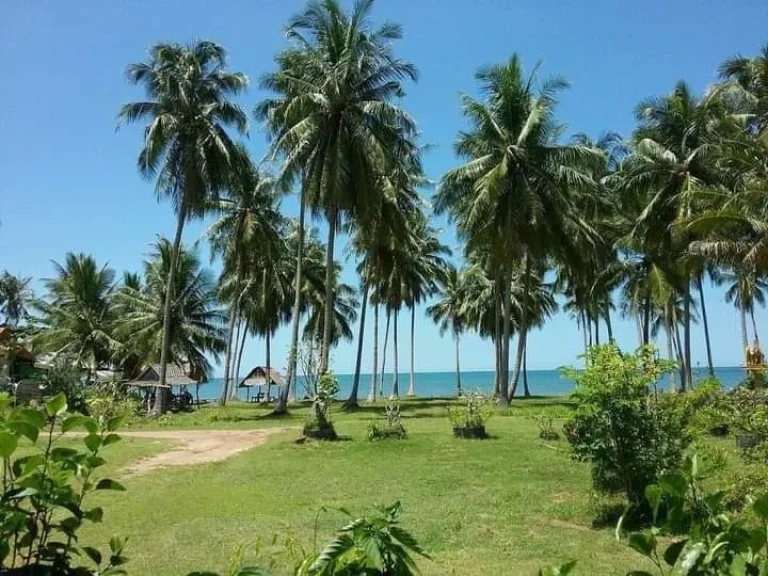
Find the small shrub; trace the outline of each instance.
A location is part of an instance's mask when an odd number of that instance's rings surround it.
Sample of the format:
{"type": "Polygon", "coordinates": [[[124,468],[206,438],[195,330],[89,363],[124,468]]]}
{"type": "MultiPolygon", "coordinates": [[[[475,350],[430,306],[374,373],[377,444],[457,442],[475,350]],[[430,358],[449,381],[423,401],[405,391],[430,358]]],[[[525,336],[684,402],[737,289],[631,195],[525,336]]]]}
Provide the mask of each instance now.
{"type": "Polygon", "coordinates": [[[76,415],[64,417],[67,407],[65,394],[60,393],[48,401],[42,409],[12,408],[9,395],[0,395],[0,457],[3,465],[2,492],[0,499],[0,573],[60,575],[76,574],[91,575],[112,575],[125,573],[120,566],[126,561],[122,554],[124,542],[115,536],[110,542],[110,554],[103,557],[99,550],[79,543],[78,532],[85,522],[101,523],[103,511],[100,507],[87,508],[84,503],[93,492],[104,490],[125,490],[120,484],[107,478],[97,479],[98,469],[105,464],[101,450],[121,439],[115,432],[121,420],[115,418],[101,423],[91,417],[76,415]],[[87,432],[81,449],[59,446],[57,440],[74,428],[82,428],[87,432]],[[33,452],[20,457],[16,451],[23,436],[33,443],[33,452]],[[96,569],[74,568],[88,558],[96,565],[96,569]]]}
{"type": "Polygon", "coordinates": [[[109,382],[93,384],[87,399],[85,412],[100,421],[106,421],[113,418],[120,418],[125,420],[129,420],[141,412],[141,401],[129,395],[117,384],[109,382]]]}
{"type": "Polygon", "coordinates": [[[456,404],[447,408],[449,420],[452,422],[454,436],[464,438],[483,438],[488,437],[484,426],[494,413],[494,401],[493,397],[476,392],[460,397],[456,404]]]}
{"type": "Polygon", "coordinates": [[[43,377],[44,397],[52,397],[61,393],[65,396],[69,410],[73,412],[86,413],[87,407],[88,388],[82,380],[80,371],[72,357],[63,354],[57,356],[43,377]]]}
{"type": "Polygon", "coordinates": [[[657,394],[654,387],[662,375],[674,369],[674,364],[660,359],[652,348],[644,347],[633,353],[624,354],[615,346],[610,344],[592,348],[589,353],[589,366],[583,371],[572,369],[564,371],[576,384],[575,398],[578,404],[577,410],[564,427],[574,458],[592,463],[592,479],[594,488],[605,493],[624,493],[631,503],[638,505],[644,501],[645,487],[657,481],[662,474],[676,470],[681,463],[684,450],[691,440],[686,428],[690,414],[690,407],[676,394],[657,394]]]}
{"type": "Polygon", "coordinates": [[[537,418],[537,424],[539,428],[539,438],[550,441],[559,440],[560,436],[558,432],[554,428],[554,422],[552,418],[547,416],[542,415],[537,418]]]}
{"type": "Polygon", "coordinates": [[[326,440],[334,440],[338,437],[331,419],[331,405],[333,400],[340,389],[338,381],[332,372],[329,372],[320,377],[317,387],[317,393],[313,401],[311,410],[303,429],[304,436],[317,439],[326,440]]]}
{"type": "Polygon", "coordinates": [[[690,431],[695,434],[702,434],[714,436],[725,436],[729,434],[730,416],[726,396],[719,381],[715,378],[706,378],[698,383],[695,388],[684,396],[690,407],[691,415],[689,426],[690,431]]]}
{"type": "Polygon", "coordinates": [[[406,438],[406,431],[402,422],[402,418],[399,404],[385,404],[385,423],[381,423],[374,421],[369,423],[367,431],[367,437],[369,441],[373,441],[392,438],[401,440],[406,438]]]}

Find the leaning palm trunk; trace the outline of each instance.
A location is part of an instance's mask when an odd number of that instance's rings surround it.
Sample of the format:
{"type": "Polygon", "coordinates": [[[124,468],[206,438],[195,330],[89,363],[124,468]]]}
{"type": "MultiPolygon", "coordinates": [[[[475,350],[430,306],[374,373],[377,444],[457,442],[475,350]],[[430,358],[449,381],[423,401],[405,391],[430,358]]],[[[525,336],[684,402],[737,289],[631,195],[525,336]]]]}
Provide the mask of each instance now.
{"type": "Polygon", "coordinates": [[[381,373],[379,381],[379,396],[383,398],[384,394],[383,388],[383,384],[385,373],[386,364],[387,348],[390,324],[391,312],[388,306],[386,309],[387,318],[386,321],[385,334],[383,346],[382,359],[382,364],[381,373]]]}
{"type": "Polygon", "coordinates": [[[510,283],[504,274],[502,313],[501,353],[500,364],[499,393],[499,403],[505,406],[509,403],[509,354],[511,330],[510,320],[511,310],[511,304],[510,283]]]}
{"type": "Polygon", "coordinates": [[[302,263],[304,236],[305,207],[304,202],[304,188],[302,184],[299,202],[300,202],[296,264],[294,287],[294,301],[292,315],[291,341],[289,351],[286,385],[280,392],[274,414],[283,414],[287,412],[287,407],[290,391],[293,387],[294,396],[297,392],[292,384],[296,378],[297,366],[297,356],[301,302],[302,272],[302,263]]]}
{"type": "Polygon", "coordinates": [[[690,280],[687,278],[684,293],[684,350],[685,366],[684,391],[692,390],[691,344],[691,316],[690,309],[691,305],[690,284],[690,280]]]}
{"type": "Polygon", "coordinates": [[[589,352],[588,331],[586,321],[586,315],[584,310],[580,310],[579,313],[581,321],[581,325],[582,329],[584,350],[584,356],[585,368],[588,367],[589,361],[589,352]]]}
{"type": "Polygon", "coordinates": [[[373,340],[373,363],[371,381],[369,393],[367,400],[369,402],[375,402],[376,400],[378,366],[378,341],[379,319],[379,308],[378,304],[374,304],[374,317],[373,340]]]}
{"type": "Polygon", "coordinates": [[[651,307],[652,305],[650,289],[648,289],[646,293],[644,304],[643,313],[643,320],[642,345],[648,345],[650,342],[650,334],[651,312],[651,307]]]}
{"type": "Polygon", "coordinates": [[[242,357],[244,351],[245,343],[250,326],[250,322],[246,320],[239,348],[236,366],[235,371],[235,385],[239,385],[239,379],[242,357]]]}
{"type": "Polygon", "coordinates": [[[524,280],[524,291],[523,302],[519,332],[517,352],[513,379],[510,388],[509,398],[513,397],[517,387],[521,370],[523,357],[526,345],[528,328],[529,305],[527,301],[527,292],[530,269],[530,261],[527,255],[525,258],[524,280]]]}
{"type": "Polygon", "coordinates": [[[681,383],[681,387],[684,386],[686,369],[685,362],[681,340],[680,336],[679,325],[675,324],[674,330],[675,334],[676,352],[679,365],[679,370],[681,383]]]}
{"type": "Polygon", "coordinates": [[[499,398],[501,381],[501,356],[502,352],[501,347],[501,318],[502,314],[500,297],[495,293],[494,298],[495,317],[494,320],[494,335],[493,335],[495,354],[494,395],[499,398]]]}
{"type": "Polygon", "coordinates": [[[744,305],[740,303],[739,309],[741,330],[743,351],[744,356],[746,359],[746,351],[749,345],[747,328],[746,311],[744,305]]]}
{"type": "Polygon", "coordinates": [[[358,407],[358,396],[360,376],[362,354],[367,304],[369,288],[369,284],[365,282],[361,306],[360,321],[356,359],[352,390],[348,399],[343,406],[348,409],[358,407]]]}
{"type": "Polygon", "coordinates": [[[760,347],[759,337],[758,334],[754,311],[754,304],[750,308],[751,323],[752,323],[754,338],[755,343],[758,348],[760,347]]]}
{"type": "Polygon", "coordinates": [[[607,302],[605,305],[605,313],[604,311],[608,338],[609,342],[613,342],[614,338],[613,337],[613,332],[611,318],[610,310],[610,306],[607,302]]]}
{"type": "Polygon", "coordinates": [[[394,313],[393,336],[393,350],[394,368],[391,399],[399,398],[399,365],[398,360],[399,356],[398,347],[398,320],[399,310],[395,307],[394,313]]]}
{"type": "Polygon", "coordinates": [[[708,322],[707,313],[704,297],[704,293],[702,277],[700,274],[697,278],[697,285],[701,306],[703,326],[704,331],[709,375],[713,377],[715,376],[713,362],[711,345],[708,322]]]}
{"type": "Polygon", "coordinates": [[[410,375],[409,388],[407,396],[412,397],[416,395],[415,390],[415,374],[414,370],[415,358],[415,304],[411,308],[410,342],[411,343],[410,352],[410,375]]]}
{"type": "MultiPolygon", "coordinates": [[[[666,339],[667,339],[668,356],[669,360],[673,362],[675,361],[673,346],[672,330],[670,325],[667,321],[665,324],[666,339]]],[[[677,388],[676,377],[673,371],[670,375],[670,391],[675,391],[677,388]]]]}
{"type": "Polygon", "coordinates": [[[331,338],[331,331],[333,319],[335,286],[333,285],[334,277],[334,250],[338,212],[334,205],[329,214],[329,225],[328,240],[326,258],[326,274],[325,281],[326,291],[323,332],[319,371],[320,376],[324,374],[328,371],[331,338]]]}
{"type": "Polygon", "coordinates": [[[455,351],[456,373],[457,396],[462,396],[461,376],[460,363],[460,353],[459,332],[454,330],[455,351]]]}
{"type": "Polygon", "coordinates": [[[265,401],[269,403],[270,399],[272,382],[271,367],[271,348],[270,343],[271,337],[270,330],[268,329],[265,336],[266,344],[266,353],[265,360],[266,364],[267,380],[267,389],[265,401]]]}
{"type": "Polygon", "coordinates": [[[235,297],[230,308],[229,314],[230,316],[229,321],[224,371],[224,384],[220,401],[221,405],[224,406],[229,398],[230,392],[232,361],[232,356],[233,338],[235,342],[239,342],[239,324],[238,329],[237,337],[235,337],[235,328],[238,318],[238,309],[239,297],[235,297]]]}
{"type": "Polygon", "coordinates": [[[598,315],[597,312],[594,320],[595,336],[595,342],[596,346],[600,346],[601,342],[600,338],[599,317],[599,313],[598,315]]]}
{"type": "Polygon", "coordinates": [[[177,227],[171,257],[170,268],[168,275],[163,313],[163,328],[160,363],[159,385],[156,391],[156,398],[153,413],[157,415],[164,414],[166,407],[166,376],[169,357],[170,329],[170,318],[176,270],[186,213],[183,200],[177,218],[177,227]]]}
{"type": "Polygon", "coordinates": [[[523,362],[523,367],[522,369],[523,373],[524,395],[527,399],[531,396],[530,391],[528,385],[527,359],[527,344],[524,351],[523,362]]]}

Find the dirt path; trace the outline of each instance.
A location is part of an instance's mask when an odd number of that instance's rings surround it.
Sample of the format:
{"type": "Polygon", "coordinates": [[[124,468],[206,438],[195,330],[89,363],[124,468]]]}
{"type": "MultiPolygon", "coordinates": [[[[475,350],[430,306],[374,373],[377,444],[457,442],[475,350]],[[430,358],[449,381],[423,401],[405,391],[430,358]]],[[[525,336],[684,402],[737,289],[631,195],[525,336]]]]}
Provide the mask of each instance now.
{"type": "Polygon", "coordinates": [[[224,460],[236,454],[264,444],[269,436],[293,429],[289,428],[275,428],[256,430],[171,430],[149,431],[121,431],[120,436],[128,438],[145,438],[171,441],[177,443],[169,449],[150,457],[129,464],[124,471],[129,475],[140,475],[162,467],[194,465],[224,460]]]}

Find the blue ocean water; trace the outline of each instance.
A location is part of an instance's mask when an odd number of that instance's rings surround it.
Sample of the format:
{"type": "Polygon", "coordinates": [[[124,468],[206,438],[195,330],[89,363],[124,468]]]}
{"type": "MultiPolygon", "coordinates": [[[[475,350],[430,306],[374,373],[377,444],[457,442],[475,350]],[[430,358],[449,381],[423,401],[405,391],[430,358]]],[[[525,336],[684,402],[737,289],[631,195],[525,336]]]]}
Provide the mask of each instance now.
{"type": "MultiPolygon", "coordinates": [[[[456,372],[416,372],[415,377],[415,392],[417,396],[426,398],[437,397],[448,397],[456,395],[456,372]]],[[[529,370],[528,375],[529,388],[532,395],[541,396],[566,396],[574,390],[573,382],[564,378],[558,370],[529,370]]],[[[487,392],[492,391],[494,375],[493,371],[462,371],[461,376],[461,385],[466,392],[476,390],[487,392]]],[[[716,375],[726,389],[736,386],[745,379],[745,371],[737,367],[720,367],[715,369],[716,375]]],[[[216,378],[200,386],[199,393],[201,399],[218,399],[221,394],[223,379],[216,378]]],[[[345,398],[352,388],[353,374],[337,374],[341,389],[338,398],[345,398]]],[[[362,373],[360,379],[360,398],[366,398],[372,379],[370,373],[362,373]]],[[[408,392],[410,373],[399,373],[399,395],[403,396],[408,392]]],[[[393,373],[386,373],[383,380],[385,397],[392,393],[393,373]]],[[[694,382],[707,376],[706,370],[699,368],[694,371],[694,382]]],[[[303,395],[303,379],[299,377],[299,396],[303,395]]],[[[518,394],[523,395],[522,377],[518,387],[518,394]]],[[[665,389],[669,384],[668,379],[659,384],[665,389]]],[[[246,390],[239,390],[240,396],[245,399],[246,390]]]]}

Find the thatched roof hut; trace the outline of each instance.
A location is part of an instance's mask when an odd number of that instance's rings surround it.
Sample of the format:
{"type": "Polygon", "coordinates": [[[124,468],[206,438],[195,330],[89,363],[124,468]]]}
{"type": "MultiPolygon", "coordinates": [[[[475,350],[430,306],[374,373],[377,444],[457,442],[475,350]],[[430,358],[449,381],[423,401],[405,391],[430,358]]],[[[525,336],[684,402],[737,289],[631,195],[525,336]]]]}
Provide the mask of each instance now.
{"type": "Polygon", "coordinates": [[[241,388],[245,388],[266,386],[269,384],[278,386],[282,386],[284,382],[282,377],[279,372],[272,368],[269,369],[270,381],[267,378],[267,367],[257,366],[250,371],[238,385],[241,388]]]}
{"type": "MultiPolygon", "coordinates": [[[[187,372],[184,367],[174,364],[168,364],[166,372],[166,388],[173,386],[185,386],[198,384],[199,382],[187,375],[187,372]]],[[[141,387],[158,387],[160,379],[160,364],[153,364],[144,369],[135,379],[126,383],[130,386],[141,387]]]]}

